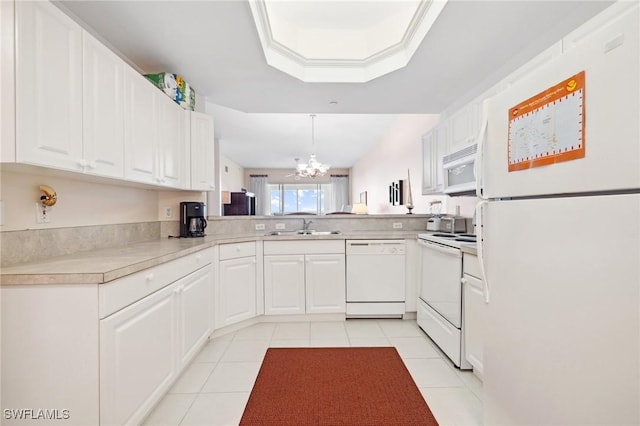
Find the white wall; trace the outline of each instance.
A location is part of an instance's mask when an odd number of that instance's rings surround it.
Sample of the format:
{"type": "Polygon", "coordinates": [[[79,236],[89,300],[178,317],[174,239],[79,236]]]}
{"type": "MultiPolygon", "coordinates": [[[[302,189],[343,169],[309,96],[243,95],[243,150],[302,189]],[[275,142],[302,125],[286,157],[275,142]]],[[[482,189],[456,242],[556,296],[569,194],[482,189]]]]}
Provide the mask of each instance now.
{"type": "Polygon", "coordinates": [[[168,191],[98,183],[57,176],[43,175],[33,172],[19,172],[3,170],[0,176],[0,197],[4,205],[4,224],[0,227],[0,231],[7,231],[85,226],[158,221],[159,220],[179,220],[179,202],[184,201],[204,201],[203,192],[183,191],[168,191]],[[57,203],[47,211],[51,222],[40,224],[36,223],[36,205],[43,194],[39,188],[40,184],[51,186],[57,193],[57,203]],[[164,207],[171,207],[172,217],[165,217],[164,207]]]}
{"type": "Polygon", "coordinates": [[[422,149],[421,138],[424,133],[435,126],[439,119],[439,115],[412,114],[400,116],[373,148],[352,167],[351,174],[351,182],[353,198],[358,201],[360,192],[367,191],[368,213],[373,214],[398,214],[407,213],[407,208],[403,206],[391,206],[388,200],[388,189],[390,184],[401,179],[407,179],[407,168],[411,174],[411,187],[415,207],[413,213],[429,213],[428,205],[429,201],[437,199],[444,199],[444,196],[428,196],[421,196],[422,167],[422,149]]]}
{"type": "Polygon", "coordinates": [[[3,170],[1,176],[1,196],[4,203],[4,224],[0,229],[5,231],[52,228],[153,221],[158,220],[158,203],[157,193],[151,190],[85,182],[54,176],[49,176],[27,173],[8,172],[3,170]],[[50,224],[36,224],[36,206],[42,194],[39,185],[48,185],[56,190],[58,202],[49,210],[50,224]]]}
{"type": "Polygon", "coordinates": [[[244,180],[244,169],[232,160],[220,154],[219,166],[220,174],[220,191],[226,191],[239,192],[241,188],[246,187],[244,180]]]}

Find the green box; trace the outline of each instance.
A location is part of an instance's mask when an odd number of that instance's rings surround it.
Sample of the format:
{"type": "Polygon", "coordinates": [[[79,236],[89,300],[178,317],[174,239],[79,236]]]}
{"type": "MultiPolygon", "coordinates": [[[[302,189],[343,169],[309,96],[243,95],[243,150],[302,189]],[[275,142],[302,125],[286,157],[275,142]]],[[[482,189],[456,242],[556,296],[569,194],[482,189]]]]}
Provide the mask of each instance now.
{"type": "Polygon", "coordinates": [[[161,73],[151,74],[145,74],[144,76],[183,108],[193,111],[195,107],[195,92],[193,88],[179,75],[162,71],[161,73]]]}

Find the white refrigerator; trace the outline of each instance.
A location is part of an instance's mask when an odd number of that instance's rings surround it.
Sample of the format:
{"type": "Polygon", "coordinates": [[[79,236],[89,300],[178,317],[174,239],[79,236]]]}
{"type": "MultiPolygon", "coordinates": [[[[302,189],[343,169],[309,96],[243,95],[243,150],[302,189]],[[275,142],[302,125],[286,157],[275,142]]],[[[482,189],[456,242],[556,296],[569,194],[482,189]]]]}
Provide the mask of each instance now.
{"type": "Polygon", "coordinates": [[[613,425],[640,424],[640,88],[639,23],[638,2],[624,2],[607,8],[573,45],[565,45],[562,54],[484,103],[485,120],[479,141],[477,227],[479,256],[484,270],[486,311],[483,383],[484,425],[613,425]]]}

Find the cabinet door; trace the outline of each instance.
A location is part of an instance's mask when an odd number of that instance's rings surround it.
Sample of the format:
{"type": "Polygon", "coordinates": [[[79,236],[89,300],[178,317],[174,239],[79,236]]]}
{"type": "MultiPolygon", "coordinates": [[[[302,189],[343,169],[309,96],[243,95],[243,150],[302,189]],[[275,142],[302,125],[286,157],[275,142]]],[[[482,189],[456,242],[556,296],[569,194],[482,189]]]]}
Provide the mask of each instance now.
{"type": "Polygon", "coordinates": [[[269,256],[264,256],[264,283],[265,315],[290,314],[305,314],[305,272],[304,255],[271,255],[269,256]]]}
{"type": "Polygon", "coordinates": [[[242,258],[220,261],[218,290],[216,296],[216,328],[218,328],[236,323],[256,316],[256,261],[255,257],[242,258]]]}
{"type": "Polygon", "coordinates": [[[186,160],[189,150],[186,140],[186,112],[178,105],[163,93],[158,90],[156,94],[156,98],[158,114],[158,124],[159,128],[158,139],[159,146],[158,157],[159,168],[158,172],[159,176],[159,184],[176,188],[186,188],[185,184],[187,167],[186,160]]]}
{"type": "Polygon", "coordinates": [[[81,48],[82,32],[81,27],[49,2],[17,1],[15,5],[17,35],[16,40],[16,161],[75,171],[82,171],[82,53],[81,48]]]}
{"type": "Polygon", "coordinates": [[[215,160],[214,137],[214,126],[213,117],[206,114],[195,112],[190,112],[190,119],[191,175],[191,190],[211,191],[215,189],[215,160]]]}
{"type": "Polygon", "coordinates": [[[90,173],[105,176],[123,178],[124,172],[124,62],[112,52],[89,34],[84,32],[83,37],[83,139],[85,170],[90,173]]]}
{"type": "Polygon", "coordinates": [[[437,133],[437,129],[433,129],[422,136],[423,169],[422,180],[422,194],[425,195],[434,193],[436,188],[436,174],[437,170],[434,166],[437,166],[437,145],[436,141],[437,133]]]}
{"type": "Polygon", "coordinates": [[[210,334],[211,328],[212,284],[210,271],[212,266],[206,266],[175,283],[179,286],[179,331],[178,335],[180,343],[179,350],[179,368],[185,366],[199,350],[210,334]]]}
{"type": "Polygon", "coordinates": [[[317,254],[317,255],[305,255],[305,275],[306,297],[306,313],[346,313],[345,254],[317,254]]]}
{"type": "Polygon", "coordinates": [[[4,1],[0,1],[0,50],[1,54],[0,65],[0,153],[0,163],[11,162],[15,162],[15,41],[15,6],[14,2],[4,1]]]}
{"type": "Polygon", "coordinates": [[[148,410],[159,400],[176,376],[177,318],[176,287],[172,285],[161,290],[146,298],[127,307],[100,321],[100,416],[101,424],[128,424],[139,423],[148,410]]]}
{"type": "Polygon", "coordinates": [[[125,113],[124,127],[125,147],[125,178],[132,180],[147,183],[158,184],[157,167],[157,120],[155,96],[158,90],[149,83],[144,77],[128,66],[125,66],[125,101],[124,105],[125,113]]]}
{"type": "Polygon", "coordinates": [[[451,153],[459,150],[467,146],[472,143],[471,136],[471,110],[467,105],[453,114],[451,116],[447,121],[447,153],[451,153]]]}
{"type": "Polygon", "coordinates": [[[483,346],[484,324],[484,313],[485,307],[482,281],[465,273],[462,281],[463,281],[464,330],[465,356],[467,360],[473,367],[475,374],[482,378],[483,366],[483,346]]]}

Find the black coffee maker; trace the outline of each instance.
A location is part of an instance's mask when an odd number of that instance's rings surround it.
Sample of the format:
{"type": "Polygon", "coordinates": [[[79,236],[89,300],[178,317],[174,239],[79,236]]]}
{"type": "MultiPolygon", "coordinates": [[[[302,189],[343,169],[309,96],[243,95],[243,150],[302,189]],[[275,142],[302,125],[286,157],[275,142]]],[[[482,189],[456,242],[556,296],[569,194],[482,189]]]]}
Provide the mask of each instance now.
{"type": "Polygon", "coordinates": [[[204,237],[205,233],[204,231],[207,226],[207,222],[205,218],[206,214],[206,207],[204,203],[200,202],[180,202],[180,237],[188,238],[199,237],[204,237]]]}

